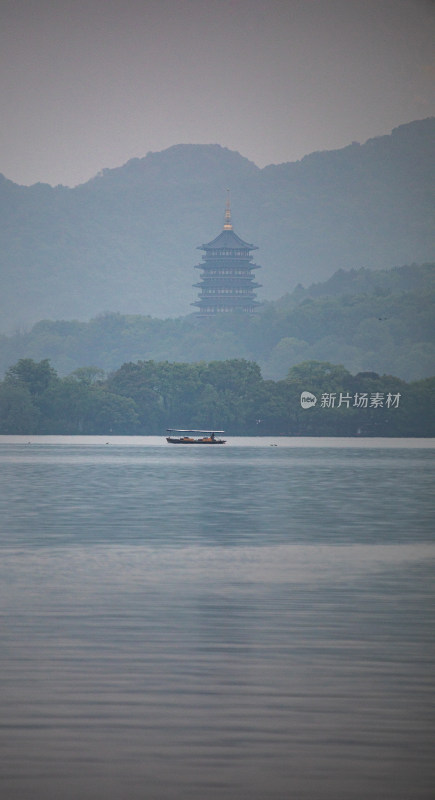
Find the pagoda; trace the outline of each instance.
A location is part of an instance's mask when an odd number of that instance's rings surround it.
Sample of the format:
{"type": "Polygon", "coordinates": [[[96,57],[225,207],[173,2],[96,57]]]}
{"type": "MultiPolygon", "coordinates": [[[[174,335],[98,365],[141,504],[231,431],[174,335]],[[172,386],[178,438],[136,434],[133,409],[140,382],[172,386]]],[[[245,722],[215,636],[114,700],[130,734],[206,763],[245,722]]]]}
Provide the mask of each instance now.
{"type": "Polygon", "coordinates": [[[258,249],[255,245],[245,242],[234,232],[231,219],[229,194],[227,198],[224,224],[222,232],[212,241],[197,248],[206,252],[202,257],[203,263],[194,267],[201,270],[200,282],[193,285],[200,289],[199,298],[192,304],[200,307],[197,316],[206,317],[220,313],[237,312],[252,314],[259,304],[255,299],[254,289],[258,288],[261,284],[256,283],[252,271],[261,267],[252,263],[251,251],[258,249]]]}

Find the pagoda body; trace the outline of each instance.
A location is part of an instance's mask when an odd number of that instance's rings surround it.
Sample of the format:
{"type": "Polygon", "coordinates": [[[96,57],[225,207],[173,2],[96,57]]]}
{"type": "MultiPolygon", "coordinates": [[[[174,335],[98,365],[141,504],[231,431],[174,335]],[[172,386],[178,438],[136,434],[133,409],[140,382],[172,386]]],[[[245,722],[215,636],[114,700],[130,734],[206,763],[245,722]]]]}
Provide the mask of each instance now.
{"type": "Polygon", "coordinates": [[[253,270],[261,267],[252,263],[251,251],[258,249],[255,245],[245,242],[234,232],[231,220],[230,204],[228,198],[226,209],[224,226],[222,232],[212,241],[197,248],[206,252],[202,257],[202,263],[194,267],[201,270],[200,282],[193,285],[200,289],[199,298],[192,304],[200,307],[197,316],[206,317],[220,313],[237,312],[252,314],[259,304],[255,299],[254,289],[260,286],[254,279],[253,270]]]}

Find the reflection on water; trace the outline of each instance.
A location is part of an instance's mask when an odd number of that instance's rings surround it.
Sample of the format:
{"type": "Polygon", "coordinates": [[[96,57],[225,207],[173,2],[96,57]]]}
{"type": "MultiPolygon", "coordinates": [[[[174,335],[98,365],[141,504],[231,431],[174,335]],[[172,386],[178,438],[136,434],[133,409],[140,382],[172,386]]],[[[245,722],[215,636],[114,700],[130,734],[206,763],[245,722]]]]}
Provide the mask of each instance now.
{"type": "Polygon", "coordinates": [[[17,446],[0,449],[0,467],[6,470],[4,489],[0,498],[1,545],[43,546],[111,543],[134,544],[156,543],[160,546],[267,544],[328,542],[341,543],[387,543],[432,540],[433,450],[298,449],[258,447],[224,448],[127,447],[45,446],[33,445],[29,448],[17,446]]]}
{"type": "Polygon", "coordinates": [[[0,686],[2,697],[0,796],[12,800],[188,800],[367,800],[432,800],[435,774],[433,763],[433,632],[434,628],[433,451],[415,449],[301,448],[238,447],[176,452],[172,448],[86,445],[41,446],[33,443],[30,451],[18,445],[0,449],[0,577],[2,668],[0,686]]]}

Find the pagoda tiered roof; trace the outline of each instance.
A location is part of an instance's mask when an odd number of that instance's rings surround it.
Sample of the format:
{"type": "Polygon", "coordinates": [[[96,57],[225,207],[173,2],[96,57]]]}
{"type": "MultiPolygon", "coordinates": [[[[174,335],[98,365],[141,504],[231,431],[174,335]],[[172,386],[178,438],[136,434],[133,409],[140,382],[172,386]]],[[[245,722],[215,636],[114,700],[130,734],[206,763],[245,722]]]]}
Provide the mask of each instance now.
{"type": "Polygon", "coordinates": [[[215,239],[208,243],[202,245],[197,248],[206,251],[216,249],[232,249],[241,250],[239,249],[254,250],[259,248],[257,246],[246,242],[239,237],[232,229],[224,229],[215,239]]]}

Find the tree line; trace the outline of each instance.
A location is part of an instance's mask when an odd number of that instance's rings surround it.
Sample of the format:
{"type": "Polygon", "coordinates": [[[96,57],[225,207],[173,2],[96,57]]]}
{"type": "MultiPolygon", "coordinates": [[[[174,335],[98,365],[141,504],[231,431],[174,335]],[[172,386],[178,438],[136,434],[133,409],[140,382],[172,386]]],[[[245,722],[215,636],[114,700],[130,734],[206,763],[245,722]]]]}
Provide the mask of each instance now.
{"type": "Polygon", "coordinates": [[[284,380],[264,380],[257,363],[243,359],[190,363],[177,363],[146,361],[128,362],[106,376],[101,368],[82,367],[61,378],[46,358],[38,362],[25,357],[9,368],[0,384],[0,434],[77,434],[148,435],[163,434],[167,427],[223,429],[230,435],[354,436],[435,436],[434,407],[435,377],[408,383],[397,377],[367,371],[352,375],[345,367],[327,362],[307,361],[292,367],[284,380]]]}
{"type": "Polygon", "coordinates": [[[389,372],[411,382],[435,374],[435,342],[433,321],[435,300],[435,263],[376,271],[366,270],[338,271],[326,282],[304,289],[300,286],[279,300],[263,304],[255,315],[232,314],[199,321],[193,315],[177,319],[158,319],[141,315],[103,314],[87,322],[72,320],[40,320],[29,332],[0,337],[0,374],[22,357],[48,358],[61,375],[68,375],[85,363],[97,364],[109,373],[127,361],[145,360],[178,362],[221,361],[237,358],[256,362],[265,377],[275,380],[284,379],[290,367],[311,360],[342,364],[352,373],[373,370],[380,374],[389,372]]]}

